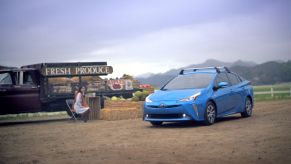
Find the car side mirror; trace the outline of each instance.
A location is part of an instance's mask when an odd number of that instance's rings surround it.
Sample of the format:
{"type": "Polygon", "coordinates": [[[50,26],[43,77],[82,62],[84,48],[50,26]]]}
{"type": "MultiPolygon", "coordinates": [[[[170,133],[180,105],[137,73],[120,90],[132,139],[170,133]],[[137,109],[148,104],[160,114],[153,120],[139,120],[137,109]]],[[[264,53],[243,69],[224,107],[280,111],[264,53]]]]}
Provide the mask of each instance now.
{"type": "Polygon", "coordinates": [[[224,88],[228,86],[228,82],[221,82],[218,84],[218,88],[224,88]]]}

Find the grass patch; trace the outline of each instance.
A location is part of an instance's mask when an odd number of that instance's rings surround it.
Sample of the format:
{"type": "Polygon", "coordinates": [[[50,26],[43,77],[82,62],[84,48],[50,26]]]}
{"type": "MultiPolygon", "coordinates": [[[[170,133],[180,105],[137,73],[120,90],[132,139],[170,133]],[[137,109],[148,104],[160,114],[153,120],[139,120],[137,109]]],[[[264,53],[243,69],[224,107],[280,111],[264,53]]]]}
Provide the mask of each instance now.
{"type": "Polygon", "coordinates": [[[4,115],[0,115],[0,121],[23,121],[40,120],[50,119],[59,118],[64,118],[68,117],[67,113],[64,111],[60,112],[45,112],[29,113],[11,114],[4,115]]]}
{"type": "Polygon", "coordinates": [[[263,101],[280,100],[291,99],[290,91],[291,85],[291,83],[284,83],[282,84],[268,85],[254,86],[255,100],[256,101],[263,101]],[[273,88],[273,95],[272,97],[271,93],[261,94],[256,94],[256,92],[271,92],[271,88],[273,88]],[[286,91],[290,93],[274,93],[277,91],[286,91]]]}
{"type": "Polygon", "coordinates": [[[279,94],[274,94],[273,98],[271,95],[272,94],[267,94],[255,95],[255,101],[267,101],[276,100],[280,100],[291,99],[291,97],[289,93],[277,93],[279,94]]]}

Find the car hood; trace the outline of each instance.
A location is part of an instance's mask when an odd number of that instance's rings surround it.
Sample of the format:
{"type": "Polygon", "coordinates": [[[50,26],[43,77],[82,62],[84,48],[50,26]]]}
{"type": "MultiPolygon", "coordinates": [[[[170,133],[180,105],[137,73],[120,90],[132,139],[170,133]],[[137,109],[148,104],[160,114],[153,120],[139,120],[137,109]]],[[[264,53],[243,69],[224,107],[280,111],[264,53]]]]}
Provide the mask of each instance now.
{"type": "Polygon", "coordinates": [[[197,93],[202,91],[202,89],[186,89],[184,90],[167,90],[165,91],[161,90],[157,91],[149,96],[149,99],[152,101],[168,101],[179,100],[185,98],[187,98],[197,93]]]}

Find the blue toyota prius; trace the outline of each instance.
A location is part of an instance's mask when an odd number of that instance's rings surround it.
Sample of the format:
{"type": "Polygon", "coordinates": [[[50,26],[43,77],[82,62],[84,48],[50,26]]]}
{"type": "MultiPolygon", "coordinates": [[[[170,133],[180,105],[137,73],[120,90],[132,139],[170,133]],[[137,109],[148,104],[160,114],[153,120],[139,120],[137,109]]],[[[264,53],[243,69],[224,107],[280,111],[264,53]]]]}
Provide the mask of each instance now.
{"type": "Polygon", "coordinates": [[[214,123],[216,119],[222,117],[233,114],[240,113],[242,117],[249,117],[252,115],[253,103],[253,89],[249,82],[231,71],[226,67],[209,67],[205,68],[196,68],[182,69],[179,75],[170,81],[159,90],[148,96],[144,104],[144,114],[143,119],[150,122],[152,125],[156,126],[160,125],[164,122],[172,122],[189,121],[193,120],[198,121],[203,121],[206,125],[210,125],[214,123]]]}

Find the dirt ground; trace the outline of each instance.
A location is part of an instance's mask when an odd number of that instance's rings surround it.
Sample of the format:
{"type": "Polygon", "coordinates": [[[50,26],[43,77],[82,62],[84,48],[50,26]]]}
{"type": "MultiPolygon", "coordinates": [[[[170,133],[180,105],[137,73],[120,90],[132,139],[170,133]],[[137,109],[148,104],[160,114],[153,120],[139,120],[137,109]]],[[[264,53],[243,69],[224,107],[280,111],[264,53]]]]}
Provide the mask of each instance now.
{"type": "Polygon", "coordinates": [[[135,163],[154,163],[158,164],[169,163],[269,163],[291,163],[291,100],[285,100],[283,101],[261,102],[255,104],[254,115],[250,118],[242,118],[238,115],[222,119],[212,126],[204,126],[203,124],[195,122],[189,123],[170,123],[160,127],[153,127],[148,123],[141,120],[105,121],[92,121],[85,123],[79,121],[75,122],[69,120],[63,121],[0,126],[0,163],[100,163],[116,163],[120,164],[135,163]]]}

